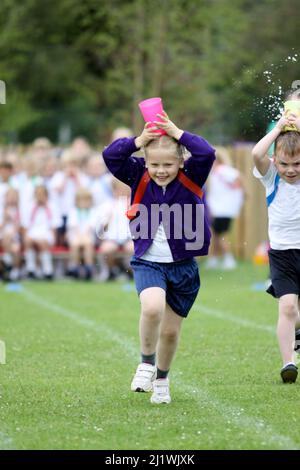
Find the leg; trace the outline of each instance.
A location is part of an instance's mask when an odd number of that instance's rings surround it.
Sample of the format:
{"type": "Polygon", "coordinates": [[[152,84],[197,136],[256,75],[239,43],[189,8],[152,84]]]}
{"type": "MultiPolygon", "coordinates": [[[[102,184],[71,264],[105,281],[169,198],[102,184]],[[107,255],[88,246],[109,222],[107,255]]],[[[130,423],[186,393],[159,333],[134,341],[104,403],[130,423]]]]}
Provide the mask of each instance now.
{"type": "Polygon", "coordinates": [[[70,248],[69,260],[70,266],[71,268],[77,267],[80,263],[80,252],[81,248],[80,241],[78,244],[77,240],[74,240],[69,244],[70,248]]]}
{"type": "Polygon", "coordinates": [[[295,328],[298,329],[300,329],[300,300],[298,296],[298,313],[297,317],[296,324],[295,328]]]}
{"type": "Polygon", "coordinates": [[[159,327],[165,308],[166,303],[165,298],[165,291],[159,287],[150,287],[142,291],[140,295],[141,308],[141,312],[139,328],[141,352],[145,355],[150,355],[155,353],[157,345],[159,333],[159,327]]]}
{"type": "Polygon", "coordinates": [[[40,258],[42,270],[44,276],[49,279],[52,279],[53,275],[53,264],[52,255],[50,250],[51,246],[47,240],[40,240],[38,243],[40,254],[40,258]]]}
{"type": "Polygon", "coordinates": [[[36,274],[36,259],[35,242],[30,238],[26,236],[24,241],[25,251],[24,256],[25,254],[25,262],[27,274],[31,277],[34,277],[36,274]]]}
{"type": "Polygon", "coordinates": [[[156,369],[155,364],[148,362],[149,357],[145,358],[145,356],[152,356],[151,359],[155,359],[155,353],[158,339],[160,322],[165,308],[165,290],[159,287],[150,287],[145,289],[140,293],[141,311],[139,330],[140,334],[140,343],[142,358],[131,384],[131,390],[137,392],[148,392],[152,390],[153,384],[156,374],[156,369]]]}
{"type": "Polygon", "coordinates": [[[294,363],[294,355],[295,333],[295,328],[298,321],[299,323],[298,300],[298,296],[295,294],[287,294],[280,297],[279,302],[279,317],[277,327],[277,335],[281,354],[284,365],[288,363],[294,363]]]}
{"type": "Polygon", "coordinates": [[[83,235],[82,238],[83,258],[84,264],[89,266],[93,265],[94,259],[94,248],[92,239],[93,238],[88,235],[83,235]]]}
{"type": "Polygon", "coordinates": [[[167,303],[160,327],[159,337],[157,349],[157,377],[153,384],[153,393],[150,400],[152,404],[168,404],[171,402],[171,398],[169,388],[169,380],[167,376],[173,359],[176,352],[183,318],[174,312],[167,303]]]}
{"type": "Polygon", "coordinates": [[[92,277],[93,273],[93,266],[95,254],[93,243],[90,237],[88,235],[83,238],[83,242],[82,246],[83,250],[83,258],[85,274],[85,279],[89,281],[92,277]]]}
{"type": "Polygon", "coordinates": [[[21,257],[21,248],[20,244],[18,240],[13,240],[10,236],[10,238],[3,241],[3,246],[4,254],[9,253],[12,263],[12,268],[9,274],[9,276],[10,280],[14,281],[18,280],[20,275],[21,257]]]}
{"type": "Polygon", "coordinates": [[[213,256],[219,256],[223,255],[223,250],[224,252],[222,241],[222,234],[218,233],[217,233],[213,231],[214,240],[213,251],[213,253],[212,251],[213,256]]]}
{"type": "Polygon", "coordinates": [[[159,339],[157,349],[157,366],[160,370],[165,371],[169,370],[173,359],[176,352],[183,318],[174,312],[168,304],[166,304],[166,308],[161,322],[160,329],[159,339]]]}
{"type": "Polygon", "coordinates": [[[111,280],[115,279],[119,272],[119,269],[116,262],[116,254],[117,254],[119,250],[119,246],[118,245],[115,241],[111,240],[104,240],[101,244],[101,251],[103,255],[103,259],[109,271],[109,274],[108,279],[111,280]]]}

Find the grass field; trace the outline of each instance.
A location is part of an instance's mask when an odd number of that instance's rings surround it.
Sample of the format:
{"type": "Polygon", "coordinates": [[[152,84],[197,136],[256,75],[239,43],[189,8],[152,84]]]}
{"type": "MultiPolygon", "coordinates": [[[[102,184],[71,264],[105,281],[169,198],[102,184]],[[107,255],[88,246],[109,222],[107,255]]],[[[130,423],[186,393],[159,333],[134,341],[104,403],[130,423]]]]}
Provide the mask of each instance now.
{"type": "Polygon", "coordinates": [[[300,436],[297,425],[300,419],[299,397],[300,383],[285,385],[281,383],[279,372],[281,365],[275,333],[277,314],[277,303],[262,291],[252,290],[253,284],[266,278],[267,270],[244,263],[234,272],[202,272],[202,290],[188,319],[184,322],[180,346],[170,374],[172,401],[170,405],[155,406],[149,403],[149,394],[130,393],[130,383],[139,359],[138,328],[139,304],[133,284],[107,284],[24,282],[20,291],[9,291],[5,285],[0,285],[0,338],[5,340],[7,351],[7,364],[0,366],[0,449],[158,449],[300,449],[300,436]]]}

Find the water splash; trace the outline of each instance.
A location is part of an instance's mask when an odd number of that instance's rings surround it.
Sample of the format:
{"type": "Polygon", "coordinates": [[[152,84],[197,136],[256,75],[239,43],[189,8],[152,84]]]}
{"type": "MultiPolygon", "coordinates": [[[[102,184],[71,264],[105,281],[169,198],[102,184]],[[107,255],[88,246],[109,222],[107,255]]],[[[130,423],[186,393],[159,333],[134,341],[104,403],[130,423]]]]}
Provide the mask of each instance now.
{"type": "Polygon", "coordinates": [[[284,68],[284,63],[297,63],[298,59],[298,53],[293,53],[289,55],[278,64],[271,63],[267,70],[263,71],[263,76],[265,79],[267,91],[271,88],[270,92],[265,94],[267,95],[263,98],[257,99],[255,103],[257,106],[261,106],[264,110],[266,114],[268,119],[272,121],[278,120],[282,114],[284,109],[283,106],[284,94],[281,79],[276,76],[277,71],[284,68]]]}

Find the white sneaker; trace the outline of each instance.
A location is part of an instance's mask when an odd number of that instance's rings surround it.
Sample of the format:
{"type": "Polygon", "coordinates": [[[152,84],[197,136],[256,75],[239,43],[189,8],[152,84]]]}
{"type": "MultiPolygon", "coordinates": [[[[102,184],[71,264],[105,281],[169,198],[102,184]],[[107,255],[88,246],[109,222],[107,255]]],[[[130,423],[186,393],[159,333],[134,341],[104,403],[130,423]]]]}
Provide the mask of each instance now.
{"type": "Polygon", "coordinates": [[[164,403],[168,404],[171,402],[171,398],[169,390],[169,380],[170,379],[167,378],[163,379],[158,379],[154,380],[153,385],[153,393],[150,400],[152,404],[159,404],[164,403]]]}
{"type": "Polygon", "coordinates": [[[138,366],[134,377],[131,384],[131,390],[135,392],[148,392],[152,390],[152,384],[156,376],[156,366],[146,363],[142,363],[138,365],[138,366]]]}

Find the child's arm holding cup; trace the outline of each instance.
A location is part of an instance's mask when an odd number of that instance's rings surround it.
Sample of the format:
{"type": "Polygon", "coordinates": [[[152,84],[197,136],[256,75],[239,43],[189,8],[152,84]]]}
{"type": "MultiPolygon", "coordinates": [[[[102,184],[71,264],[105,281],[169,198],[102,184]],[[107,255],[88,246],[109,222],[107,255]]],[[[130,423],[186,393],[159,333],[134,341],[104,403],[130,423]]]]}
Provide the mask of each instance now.
{"type": "Polygon", "coordinates": [[[139,148],[143,147],[148,144],[151,140],[156,139],[160,136],[155,132],[154,132],[157,128],[152,125],[152,123],[148,122],[145,125],[143,130],[141,134],[136,138],[134,142],[137,148],[139,148]]]}
{"type": "Polygon", "coordinates": [[[160,129],[163,129],[169,136],[174,138],[178,141],[180,139],[184,131],[178,128],[169,118],[167,114],[168,113],[163,112],[163,114],[158,114],[157,116],[162,119],[162,123],[161,121],[154,121],[155,125],[160,129]]]}
{"type": "Polygon", "coordinates": [[[285,126],[289,124],[289,118],[284,114],[279,120],[274,128],[259,141],[252,150],[252,154],[256,167],[262,176],[266,174],[269,168],[270,164],[270,160],[267,154],[269,148],[280,134],[283,130],[285,126]]]}

